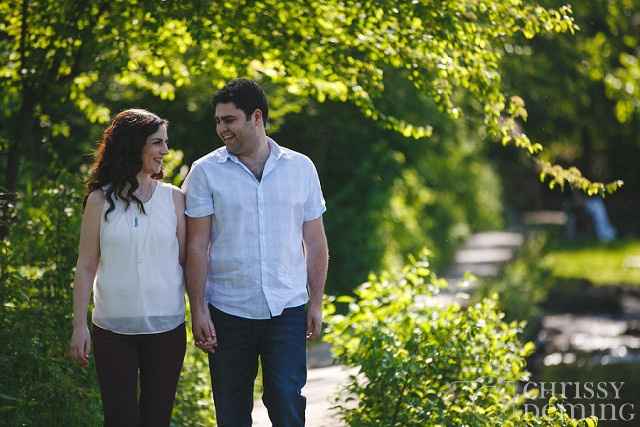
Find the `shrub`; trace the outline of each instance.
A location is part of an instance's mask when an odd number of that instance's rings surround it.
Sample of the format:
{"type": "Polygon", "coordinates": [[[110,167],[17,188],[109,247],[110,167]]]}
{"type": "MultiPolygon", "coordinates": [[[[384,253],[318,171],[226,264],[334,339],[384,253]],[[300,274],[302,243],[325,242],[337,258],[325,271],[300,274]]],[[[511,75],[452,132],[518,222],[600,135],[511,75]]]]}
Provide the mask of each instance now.
{"type": "Polygon", "coordinates": [[[384,273],[370,276],[368,281],[355,290],[356,297],[339,297],[327,307],[328,329],[326,338],[332,345],[338,361],[348,366],[359,367],[359,374],[352,377],[337,405],[341,415],[350,426],[501,426],[580,426],[595,425],[593,420],[572,420],[552,402],[546,415],[538,417],[521,411],[526,396],[517,393],[517,383],[527,378],[525,357],[534,350],[533,344],[522,345],[518,337],[524,323],[505,323],[497,307],[497,299],[494,295],[464,310],[457,304],[440,307],[429,304],[429,298],[447,284],[431,272],[425,255],[419,260],[411,259],[400,274],[384,273]],[[349,303],[347,315],[336,315],[336,303],[349,303]]]}
{"type": "Polygon", "coordinates": [[[0,359],[0,382],[2,389],[0,396],[0,425],[101,426],[101,408],[94,367],[85,370],[71,363],[65,356],[71,331],[72,282],[77,248],[81,202],[80,183],[70,175],[62,174],[59,178],[20,198],[16,207],[15,221],[9,229],[9,238],[0,242],[2,265],[0,273],[0,342],[3,350],[0,359]]]}

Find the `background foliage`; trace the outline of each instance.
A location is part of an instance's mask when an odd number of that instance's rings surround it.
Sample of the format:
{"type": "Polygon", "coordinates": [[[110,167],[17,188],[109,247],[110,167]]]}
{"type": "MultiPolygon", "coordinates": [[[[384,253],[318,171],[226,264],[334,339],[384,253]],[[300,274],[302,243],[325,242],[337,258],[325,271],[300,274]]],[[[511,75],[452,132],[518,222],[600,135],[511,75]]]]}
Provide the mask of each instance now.
{"type": "MultiPolygon", "coordinates": [[[[528,119],[525,129],[532,139],[544,141],[546,149],[540,157],[560,164],[578,166],[586,175],[604,181],[620,178],[625,182],[625,191],[606,198],[615,225],[623,232],[637,234],[639,230],[635,215],[638,208],[640,177],[635,161],[640,155],[640,118],[638,81],[640,83],[640,2],[636,0],[596,0],[575,3],[573,17],[579,29],[575,34],[543,35],[530,40],[516,38],[508,49],[513,54],[505,56],[504,80],[507,87],[518,92],[527,102],[528,119]]],[[[507,153],[503,150],[499,153],[501,174],[511,177],[505,183],[505,192],[509,205],[519,209],[561,208],[563,201],[560,191],[551,192],[540,186],[523,171],[520,154],[507,153]]],[[[545,6],[558,7],[565,2],[560,0],[544,1],[545,6]]]]}
{"type": "Polygon", "coordinates": [[[0,341],[3,345],[0,360],[1,405],[0,423],[7,426],[36,425],[80,426],[99,425],[101,407],[94,366],[82,369],[72,364],[65,357],[70,333],[73,268],[75,264],[82,194],[78,191],[78,179],[63,172],[58,175],[55,182],[50,182],[21,200],[18,208],[25,215],[17,215],[10,229],[9,239],[3,240],[0,248],[2,264],[0,296],[4,303],[0,310],[0,341]]]}

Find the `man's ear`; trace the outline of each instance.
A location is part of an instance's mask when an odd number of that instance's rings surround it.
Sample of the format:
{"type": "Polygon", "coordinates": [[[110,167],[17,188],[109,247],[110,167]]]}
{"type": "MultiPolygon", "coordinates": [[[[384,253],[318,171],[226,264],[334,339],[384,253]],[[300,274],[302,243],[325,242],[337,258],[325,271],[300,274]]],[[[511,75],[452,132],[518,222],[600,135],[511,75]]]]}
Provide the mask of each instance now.
{"type": "Polygon", "coordinates": [[[256,109],[253,114],[253,121],[256,126],[257,126],[259,122],[261,122],[264,128],[264,123],[263,119],[262,112],[260,109],[256,109]]]}

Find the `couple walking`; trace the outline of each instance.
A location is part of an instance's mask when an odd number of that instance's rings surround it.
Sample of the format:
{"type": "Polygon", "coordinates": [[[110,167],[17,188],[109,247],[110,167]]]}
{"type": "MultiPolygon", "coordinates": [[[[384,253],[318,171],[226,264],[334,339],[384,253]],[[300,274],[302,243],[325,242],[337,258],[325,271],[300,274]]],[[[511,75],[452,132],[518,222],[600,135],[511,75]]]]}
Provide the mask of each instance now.
{"type": "Polygon", "coordinates": [[[327,244],[322,221],[325,205],[316,169],[308,157],[281,146],[265,134],[269,108],[263,90],[254,81],[237,78],[213,95],[216,131],[225,145],[194,162],[181,190],[162,182],[162,157],[168,152],[167,121],[147,111],[134,109],[120,112],[103,134],[88,183],[74,286],[74,316],[70,355],[86,367],[92,342],[86,315],[93,283],[94,308],[92,316],[93,346],[106,426],[169,426],[177,384],[185,353],[184,276],[190,304],[195,345],[208,354],[218,426],[250,427],[253,402],[253,387],[260,358],[264,386],[263,399],[274,427],[304,426],[305,399],[300,392],[306,381],[306,339],[319,337],[322,320],[321,306],[328,261],[327,244]]]}

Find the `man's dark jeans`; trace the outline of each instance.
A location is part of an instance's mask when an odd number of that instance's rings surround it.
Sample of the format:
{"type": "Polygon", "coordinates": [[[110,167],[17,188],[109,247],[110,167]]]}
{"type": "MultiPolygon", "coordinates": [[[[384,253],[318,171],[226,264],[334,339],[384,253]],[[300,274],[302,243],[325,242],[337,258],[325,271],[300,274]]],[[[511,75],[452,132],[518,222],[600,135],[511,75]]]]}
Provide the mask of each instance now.
{"type": "Polygon", "coordinates": [[[262,398],[274,427],[297,427],[304,426],[305,421],[304,414],[307,400],[300,393],[306,382],[306,314],[303,306],[285,309],[281,315],[265,320],[247,319],[227,314],[210,305],[209,307],[216,332],[218,345],[214,353],[209,355],[209,360],[217,422],[219,427],[251,427],[251,414],[253,407],[253,387],[256,376],[259,356],[261,360],[264,389],[262,398]]]}

